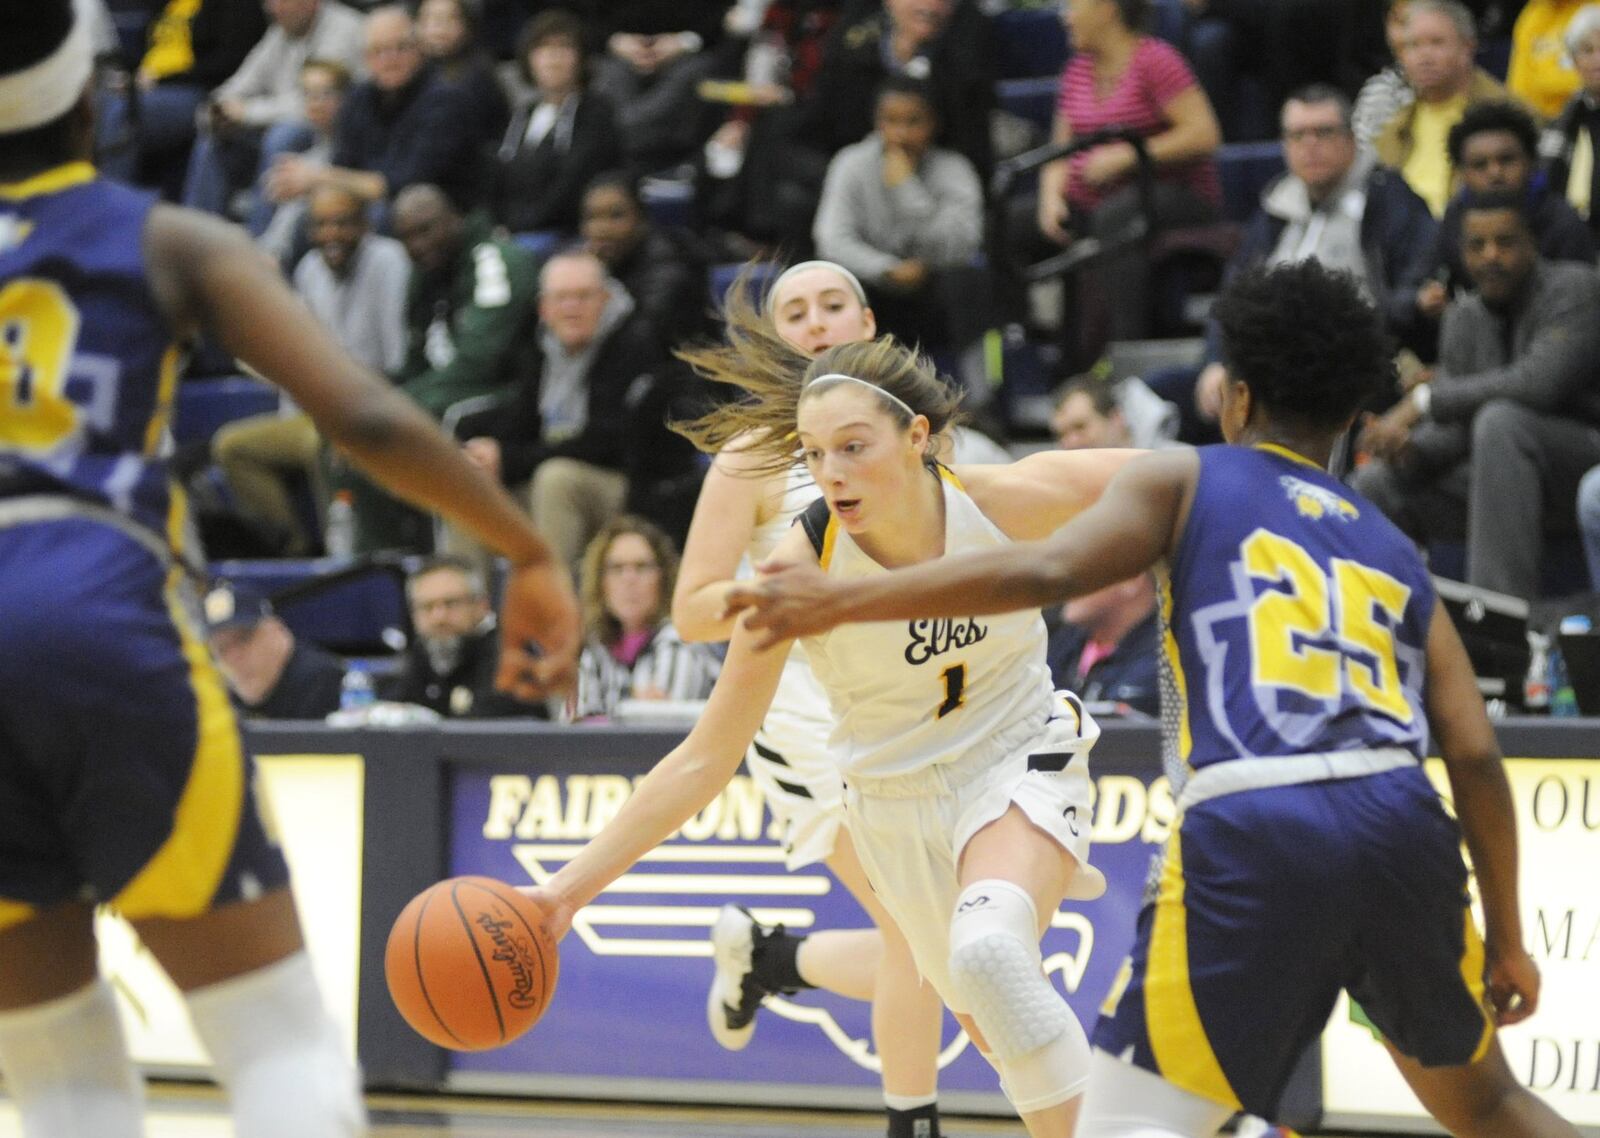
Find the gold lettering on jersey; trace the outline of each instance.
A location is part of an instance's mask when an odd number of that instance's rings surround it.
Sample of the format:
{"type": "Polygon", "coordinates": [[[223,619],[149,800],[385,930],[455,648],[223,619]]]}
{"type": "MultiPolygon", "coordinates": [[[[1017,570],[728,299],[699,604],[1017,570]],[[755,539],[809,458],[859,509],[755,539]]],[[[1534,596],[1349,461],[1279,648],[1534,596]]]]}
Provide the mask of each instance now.
{"type": "Polygon", "coordinates": [[[989,627],[979,624],[974,617],[961,620],[946,618],[913,620],[907,624],[910,641],[904,653],[906,661],[912,665],[920,665],[937,656],[953,650],[962,649],[978,643],[987,637],[989,627]]]}
{"type": "MultiPolygon", "coordinates": [[[[525,775],[511,774],[492,776],[482,833],[485,840],[526,840],[583,841],[593,838],[615,817],[634,791],[635,780],[614,774],[529,777],[525,775]]],[[[686,841],[755,841],[764,838],[765,801],[758,787],[746,775],[735,776],[721,793],[684,825],[679,835],[686,841]]]]}

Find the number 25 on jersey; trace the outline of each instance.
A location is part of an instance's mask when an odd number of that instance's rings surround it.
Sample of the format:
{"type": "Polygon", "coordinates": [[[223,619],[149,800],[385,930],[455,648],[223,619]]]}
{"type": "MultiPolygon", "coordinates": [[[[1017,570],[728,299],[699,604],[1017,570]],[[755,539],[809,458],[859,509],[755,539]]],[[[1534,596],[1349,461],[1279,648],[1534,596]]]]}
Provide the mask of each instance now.
{"type": "Polygon", "coordinates": [[[1287,587],[1266,589],[1251,605],[1248,617],[1254,683],[1291,689],[1316,700],[1336,701],[1347,691],[1368,708],[1406,725],[1415,717],[1400,680],[1393,629],[1403,618],[1412,590],[1388,574],[1352,560],[1333,558],[1327,573],[1299,543],[1259,528],[1240,545],[1244,569],[1251,578],[1287,587]],[[1381,612],[1389,623],[1376,619],[1381,612]]]}

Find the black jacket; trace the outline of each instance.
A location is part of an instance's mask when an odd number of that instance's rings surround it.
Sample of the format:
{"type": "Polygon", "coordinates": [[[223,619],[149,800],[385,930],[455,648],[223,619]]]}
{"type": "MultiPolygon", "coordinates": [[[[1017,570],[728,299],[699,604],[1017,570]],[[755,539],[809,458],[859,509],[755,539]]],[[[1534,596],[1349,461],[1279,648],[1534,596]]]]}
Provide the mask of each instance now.
{"type": "Polygon", "coordinates": [[[617,166],[622,159],[613,104],[601,94],[581,93],[570,113],[563,111],[552,128],[535,147],[525,143],[528,123],[539,103],[531,101],[512,116],[495,161],[491,210],[496,221],[514,233],[545,229],[577,230],[583,191],[592,178],[617,166]]]}
{"type": "Polygon", "coordinates": [[[345,668],[339,658],[311,643],[297,638],[291,654],[277,683],[267,698],[257,705],[239,704],[247,717],[270,719],[320,719],[339,708],[345,668]]]}
{"type": "Polygon", "coordinates": [[[209,89],[218,86],[233,74],[268,29],[261,0],[203,0],[190,25],[190,36],[194,62],[189,71],[168,77],[164,82],[198,85],[209,89]]]}
{"type": "Polygon", "coordinates": [[[545,707],[538,703],[525,703],[495,689],[495,679],[499,657],[498,629],[489,627],[465,639],[460,659],[450,673],[436,673],[420,640],[413,642],[407,649],[399,672],[380,686],[380,696],[385,699],[425,706],[448,718],[474,717],[478,718],[518,716],[548,718],[545,707]]]}
{"type": "Polygon", "coordinates": [[[460,209],[475,205],[480,183],[481,136],[471,106],[458,90],[442,83],[426,67],[405,87],[393,93],[383,92],[369,80],[351,86],[334,131],[333,166],[379,173],[386,178],[390,198],[409,185],[430,182],[445,191],[460,209]]]}
{"type": "Polygon", "coordinates": [[[706,266],[689,244],[687,237],[681,240],[653,227],[641,242],[624,258],[609,267],[612,275],[622,283],[664,347],[675,347],[685,339],[708,331],[709,301],[706,280],[706,266]]]}

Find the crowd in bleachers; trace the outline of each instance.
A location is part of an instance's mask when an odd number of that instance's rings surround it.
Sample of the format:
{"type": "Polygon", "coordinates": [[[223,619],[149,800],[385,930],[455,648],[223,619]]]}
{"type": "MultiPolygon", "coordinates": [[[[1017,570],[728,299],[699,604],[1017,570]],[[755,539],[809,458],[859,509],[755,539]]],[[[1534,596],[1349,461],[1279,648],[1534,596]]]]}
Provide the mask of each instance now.
{"type": "MultiPolygon", "coordinates": [[[[1441,573],[1523,597],[1588,589],[1599,577],[1600,451],[1595,193],[1600,112],[1600,5],[1559,0],[753,0],[424,0],[412,6],[312,0],[109,0],[100,29],[98,162],[105,171],[245,225],[342,344],[440,419],[477,464],[512,488],[597,597],[611,575],[603,543],[648,548],[663,575],[686,530],[705,462],[664,424],[719,396],[672,355],[684,342],[718,333],[711,312],[743,262],[831,258],[863,281],[879,328],[922,344],[963,391],[977,426],[1013,451],[1041,445],[1169,445],[1213,441],[1224,369],[1204,318],[1209,295],[1245,266],[1315,257],[1356,274],[1395,336],[1398,383],[1350,434],[1343,471],[1424,545],[1441,573]],[[1113,134],[1065,153],[1030,150],[1113,134]]],[[[477,597],[480,549],[370,486],[322,445],[308,419],[202,342],[191,352],[175,425],[183,473],[215,557],[310,559],[322,553],[441,555],[477,597]],[[354,530],[326,533],[333,498],[353,509],[354,530]]],[[[669,578],[644,629],[598,617],[579,710],[606,713],[627,693],[638,662],[690,676],[672,694],[707,685],[715,666],[687,665],[664,617],[669,578]]],[[[273,605],[247,590],[223,623],[235,657],[259,624],[263,657],[285,667],[299,638],[372,653],[305,619],[267,624],[273,605]]],[[[278,589],[328,569],[322,562],[238,560],[224,572],[278,589]]],[[[414,629],[411,671],[464,649],[430,650],[414,596],[379,622],[414,629]]],[[[1102,599],[1119,635],[1148,616],[1139,590],[1102,599]]],[[[1067,636],[1073,669],[1098,664],[1115,645],[1067,636]]],[[[447,685],[425,704],[446,715],[488,705],[447,685]]]]}

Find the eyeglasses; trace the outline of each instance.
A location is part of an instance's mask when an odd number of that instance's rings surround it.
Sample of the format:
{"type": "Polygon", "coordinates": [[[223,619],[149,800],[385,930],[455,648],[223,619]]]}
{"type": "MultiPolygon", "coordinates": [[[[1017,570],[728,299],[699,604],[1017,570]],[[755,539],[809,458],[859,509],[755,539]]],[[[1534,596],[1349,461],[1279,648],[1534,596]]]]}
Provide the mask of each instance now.
{"type": "Polygon", "coordinates": [[[1290,143],[1299,143],[1310,139],[1321,142],[1331,141],[1348,134],[1348,129],[1342,125],[1321,125],[1290,129],[1283,132],[1284,141],[1290,143]]]}
{"type": "Polygon", "coordinates": [[[658,562],[641,560],[624,562],[606,562],[603,566],[603,573],[609,577],[615,577],[631,574],[642,576],[654,575],[660,571],[660,566],[658,562]]]}
{"type": "Polygon", "coordinates": [[[461,594],[459,595],[414,601],[412,605],[413,611],[418,614],[427,614],[437,609],[442,610],[454,610],[467,608],[477,602],[478,598],[471,594],[461,594]]]}

